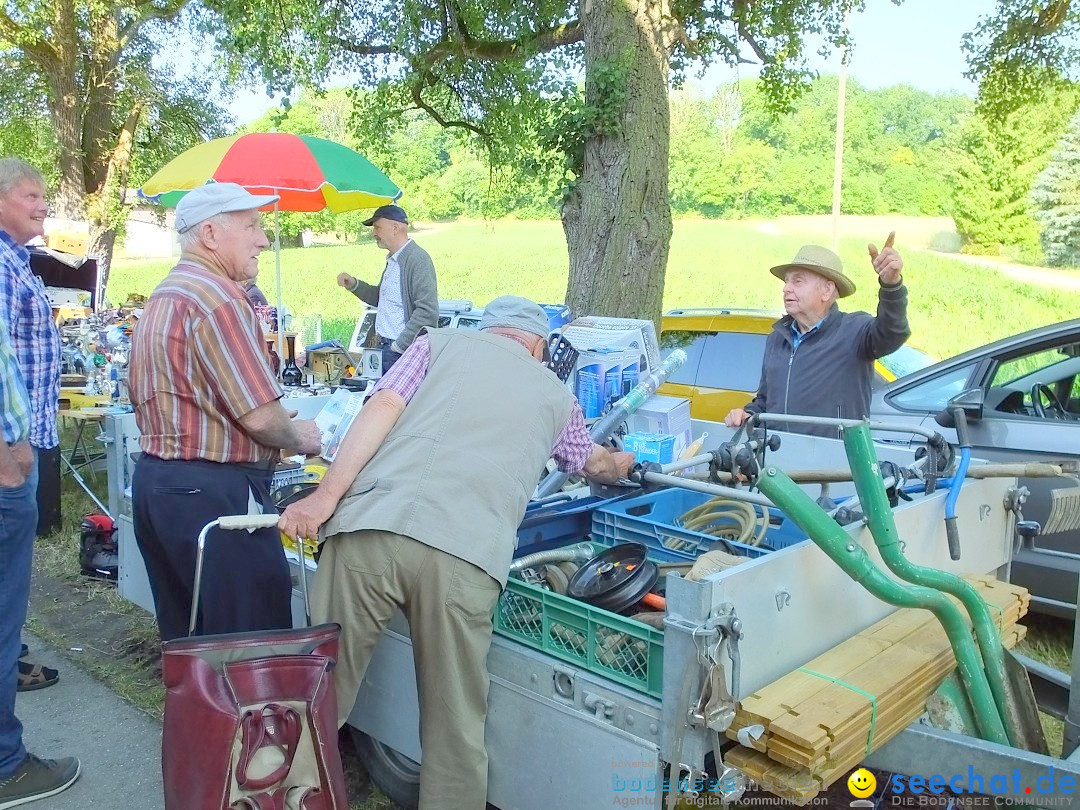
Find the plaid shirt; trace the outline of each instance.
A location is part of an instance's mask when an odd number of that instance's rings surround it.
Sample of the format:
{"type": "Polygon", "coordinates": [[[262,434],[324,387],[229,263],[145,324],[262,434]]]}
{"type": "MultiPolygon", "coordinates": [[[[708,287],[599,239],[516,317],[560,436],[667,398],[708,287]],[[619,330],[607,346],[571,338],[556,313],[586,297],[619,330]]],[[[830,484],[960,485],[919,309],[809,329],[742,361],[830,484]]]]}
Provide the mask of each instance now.
{"type": "MultiPolygon", "coordinates": [[[[373,391],[388,389],[398,393],[407,404],[417,392],[427,373],[430,357],[430,345],[426,334],[421,333],[407,349],[400,358],[380,380],[373,391]]],[[[583,470],[594,444],[585,426],[583,413],[576,401],[570,415],[551,453],[560,471],[573,474],[583,470]]],[[[509,339],[514,339],[507,335],[500,335],[509,339]]]]}
{"type": "Polygon", "coordinates": [[[25,440],[29,437],[31,423],[29,402],[25,383],[22,377],[17,360],[9,340],[6,327],[0,324],[0,425],[5,443],[11,445],[25,440]]]}
{"type": "Polygon", "coordinates": [[[10,340],[27,387],[31,410],[30,443],[39,449],[49,449],[58,445],[57,420],[60,386],[61,356],[60,337],[53,318],[51,305],[45,293],[43,281],[30,270],[30,254],[25,248],[0,229],[0,313],[6,318],[10,340]]]}

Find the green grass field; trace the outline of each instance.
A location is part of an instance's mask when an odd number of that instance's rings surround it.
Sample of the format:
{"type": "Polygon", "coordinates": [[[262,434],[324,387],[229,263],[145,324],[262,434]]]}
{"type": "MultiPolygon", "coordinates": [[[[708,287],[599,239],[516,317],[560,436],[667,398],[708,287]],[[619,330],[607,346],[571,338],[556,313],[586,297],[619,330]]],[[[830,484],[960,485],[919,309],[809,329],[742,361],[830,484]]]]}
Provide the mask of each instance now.
{"type": "MultiPolygon", "coordinates": [[[[909,315],[913,330],[912,344],[942,358],[1016,332],[1077,316],[1080,311],[1080,292],[1016,283],[995,271],[906,247],[900,235],[897,246],[905,256],[905,279],[910,291],[909,315]]],[[[419,229],[414,238],[431,253],[437,269],[440,299],[469,299],[480,305],[501,294],[522,294],[542,302],[558,302],[564,299],[568,265],[566,245],[560,223],[503,221],[454,223],[419,229]]],[[[807,239],[803,236],[764,234],[756,223],[683,219],[675,222],[664,299],[664,308],[703,306],[780,308],[781,286],[767,268],[788,261],[807,239]]],[[[377,282],[386,254],[372,242],[350,245],[286,249],[282,251],[283,294],[286,307],[305,320],[321,314],[325,337],[350,337],[358,308],[357,299],[334,284],[341,270],[377,282]]],[[[114,262],[107,290],[110,301],[121,304],[131,292],[149,294],[174,262],[167,259],[150,260],[118,259],[114,262]]],[[[872,309],[876,306],[875,283],[864,240],[852,238],[841,241],[841,254],[848,272],[860,289],[843,303],[844,309],[872,309]]],[[[274,257],[270,250],[261,259],[260,287],[273,299],[274,257]]]]}

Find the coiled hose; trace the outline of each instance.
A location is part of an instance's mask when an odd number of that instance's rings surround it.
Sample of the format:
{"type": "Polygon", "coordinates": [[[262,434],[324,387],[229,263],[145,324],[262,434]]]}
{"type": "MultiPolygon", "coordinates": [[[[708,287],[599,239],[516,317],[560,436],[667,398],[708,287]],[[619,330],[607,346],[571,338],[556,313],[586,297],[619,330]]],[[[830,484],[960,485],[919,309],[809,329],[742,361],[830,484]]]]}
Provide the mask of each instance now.
{"type": "MultiPolygon", "coordinates": [[[[769,516],[766,510],[760,516],[754,505],[744,501],[723,497],[715,497],[681,515],[678,520],[679,527],[687,530],[709,535],[722,540],[730,552],[736,552],[726,541],[734,541],[745,545],[758,546],[764,540],[769,524],[769,516]]],[[[673,550],[684,550],[693,545],[692,542],[676,537],[661,537],[662,545],[673,550]]]]}

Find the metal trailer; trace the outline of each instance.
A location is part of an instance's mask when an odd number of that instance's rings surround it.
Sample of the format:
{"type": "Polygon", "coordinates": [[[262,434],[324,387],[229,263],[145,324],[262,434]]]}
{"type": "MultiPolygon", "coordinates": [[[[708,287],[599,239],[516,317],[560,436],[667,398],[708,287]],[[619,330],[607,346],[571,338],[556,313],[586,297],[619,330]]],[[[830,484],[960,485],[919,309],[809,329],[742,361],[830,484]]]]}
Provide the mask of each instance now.
{"type": "MultiPolygon", "coordinates": [[[[607,677],[496,634],[487,660],[491,679],[486,741],[490,757],[489,802],[505,810],[621,806],[663,807],[665,779],[702,780],[717,737],[693,713],[707,679],[729,691],[733,700],[753,692],[893,612],[846,576],[813,544],[805,541],[696,582],[669,574],[663,640],[663,685],[657,698],[620,684],[607,677]],[[716,646],[724,634],[737,643],[716,646]]],[[[362,755],[376,783],[403,797],[415,791],[420,758],[418,709],[411,644],[404,618],[397,615],[375,652],[349,723],[356,729],[362,755]]],[[[956,508],[965,548],[960,562],[950,560],[942,519],[947,492],[941,491],[898,505],[893,515],[911,561],[958,573],[994,573],[1005,578],[1012,553],[1015,515],[1006,506],[1016,480],[995,478],[966,482],[956,508]]],[[[957,773],[1012,774],[1017,768],[1025,785],[1050,772],[1080,778],[1080,761],[1041,756],[916,723],[868,758],[864,764],[906,774],[957,773]]],[[[110,507],[120,524],[121,595],[140,603],[139,561],[123,494],[134,423],[126,417],[109,418],[110,507]]],[[[519,554],[563,544],[586,535],[595,499],[553,508],[549,516],[527,521],[519,535],[519,554]]],[[[1046,710],[1065,718],[1067,751],[1075,747],[1080,725],[1080,690],[1069,689],[1080,677],[1076,658],[1071,678],[1030,661],[1036,692],[1046,710]]],[[[786,464],[810,457],[816,466],[836,466],[844,451],[836,440],[792,437],[785,455],[786,464]]],[[[882,562],[871,537],[861,523],[845,527],[876,563],[882,562]]],[[[1054,805],[1056,796],[1037,794],[1023,798],[1030,805],[1054,805]]],[[[911,462],[906,450],[886,450],[901,463],[911,462]]],[[[711,436],[725,435],[723,426],[709,425],[711,436]]]]}

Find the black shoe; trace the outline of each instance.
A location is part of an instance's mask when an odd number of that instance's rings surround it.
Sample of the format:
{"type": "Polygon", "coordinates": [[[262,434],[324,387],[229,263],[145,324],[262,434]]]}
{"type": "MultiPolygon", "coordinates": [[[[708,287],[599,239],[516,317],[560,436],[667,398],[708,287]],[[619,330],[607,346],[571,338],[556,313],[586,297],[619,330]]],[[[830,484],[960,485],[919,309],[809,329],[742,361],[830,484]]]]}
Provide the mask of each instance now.
{"type": "Polygon", "coordinates": [[[20,648],[19,658],[23,658],[27,656],[29,652],[28,646],[24,642],[20,648]]]}
{"type": "Polygon", "coordinates": [[[78,759],[69,757],[59,760],[41,759],[31,754],[12,775],[0,780],[0,810],[17,806],[58,794],[72,785],[80,774],[80,763],[78,759]]]}

